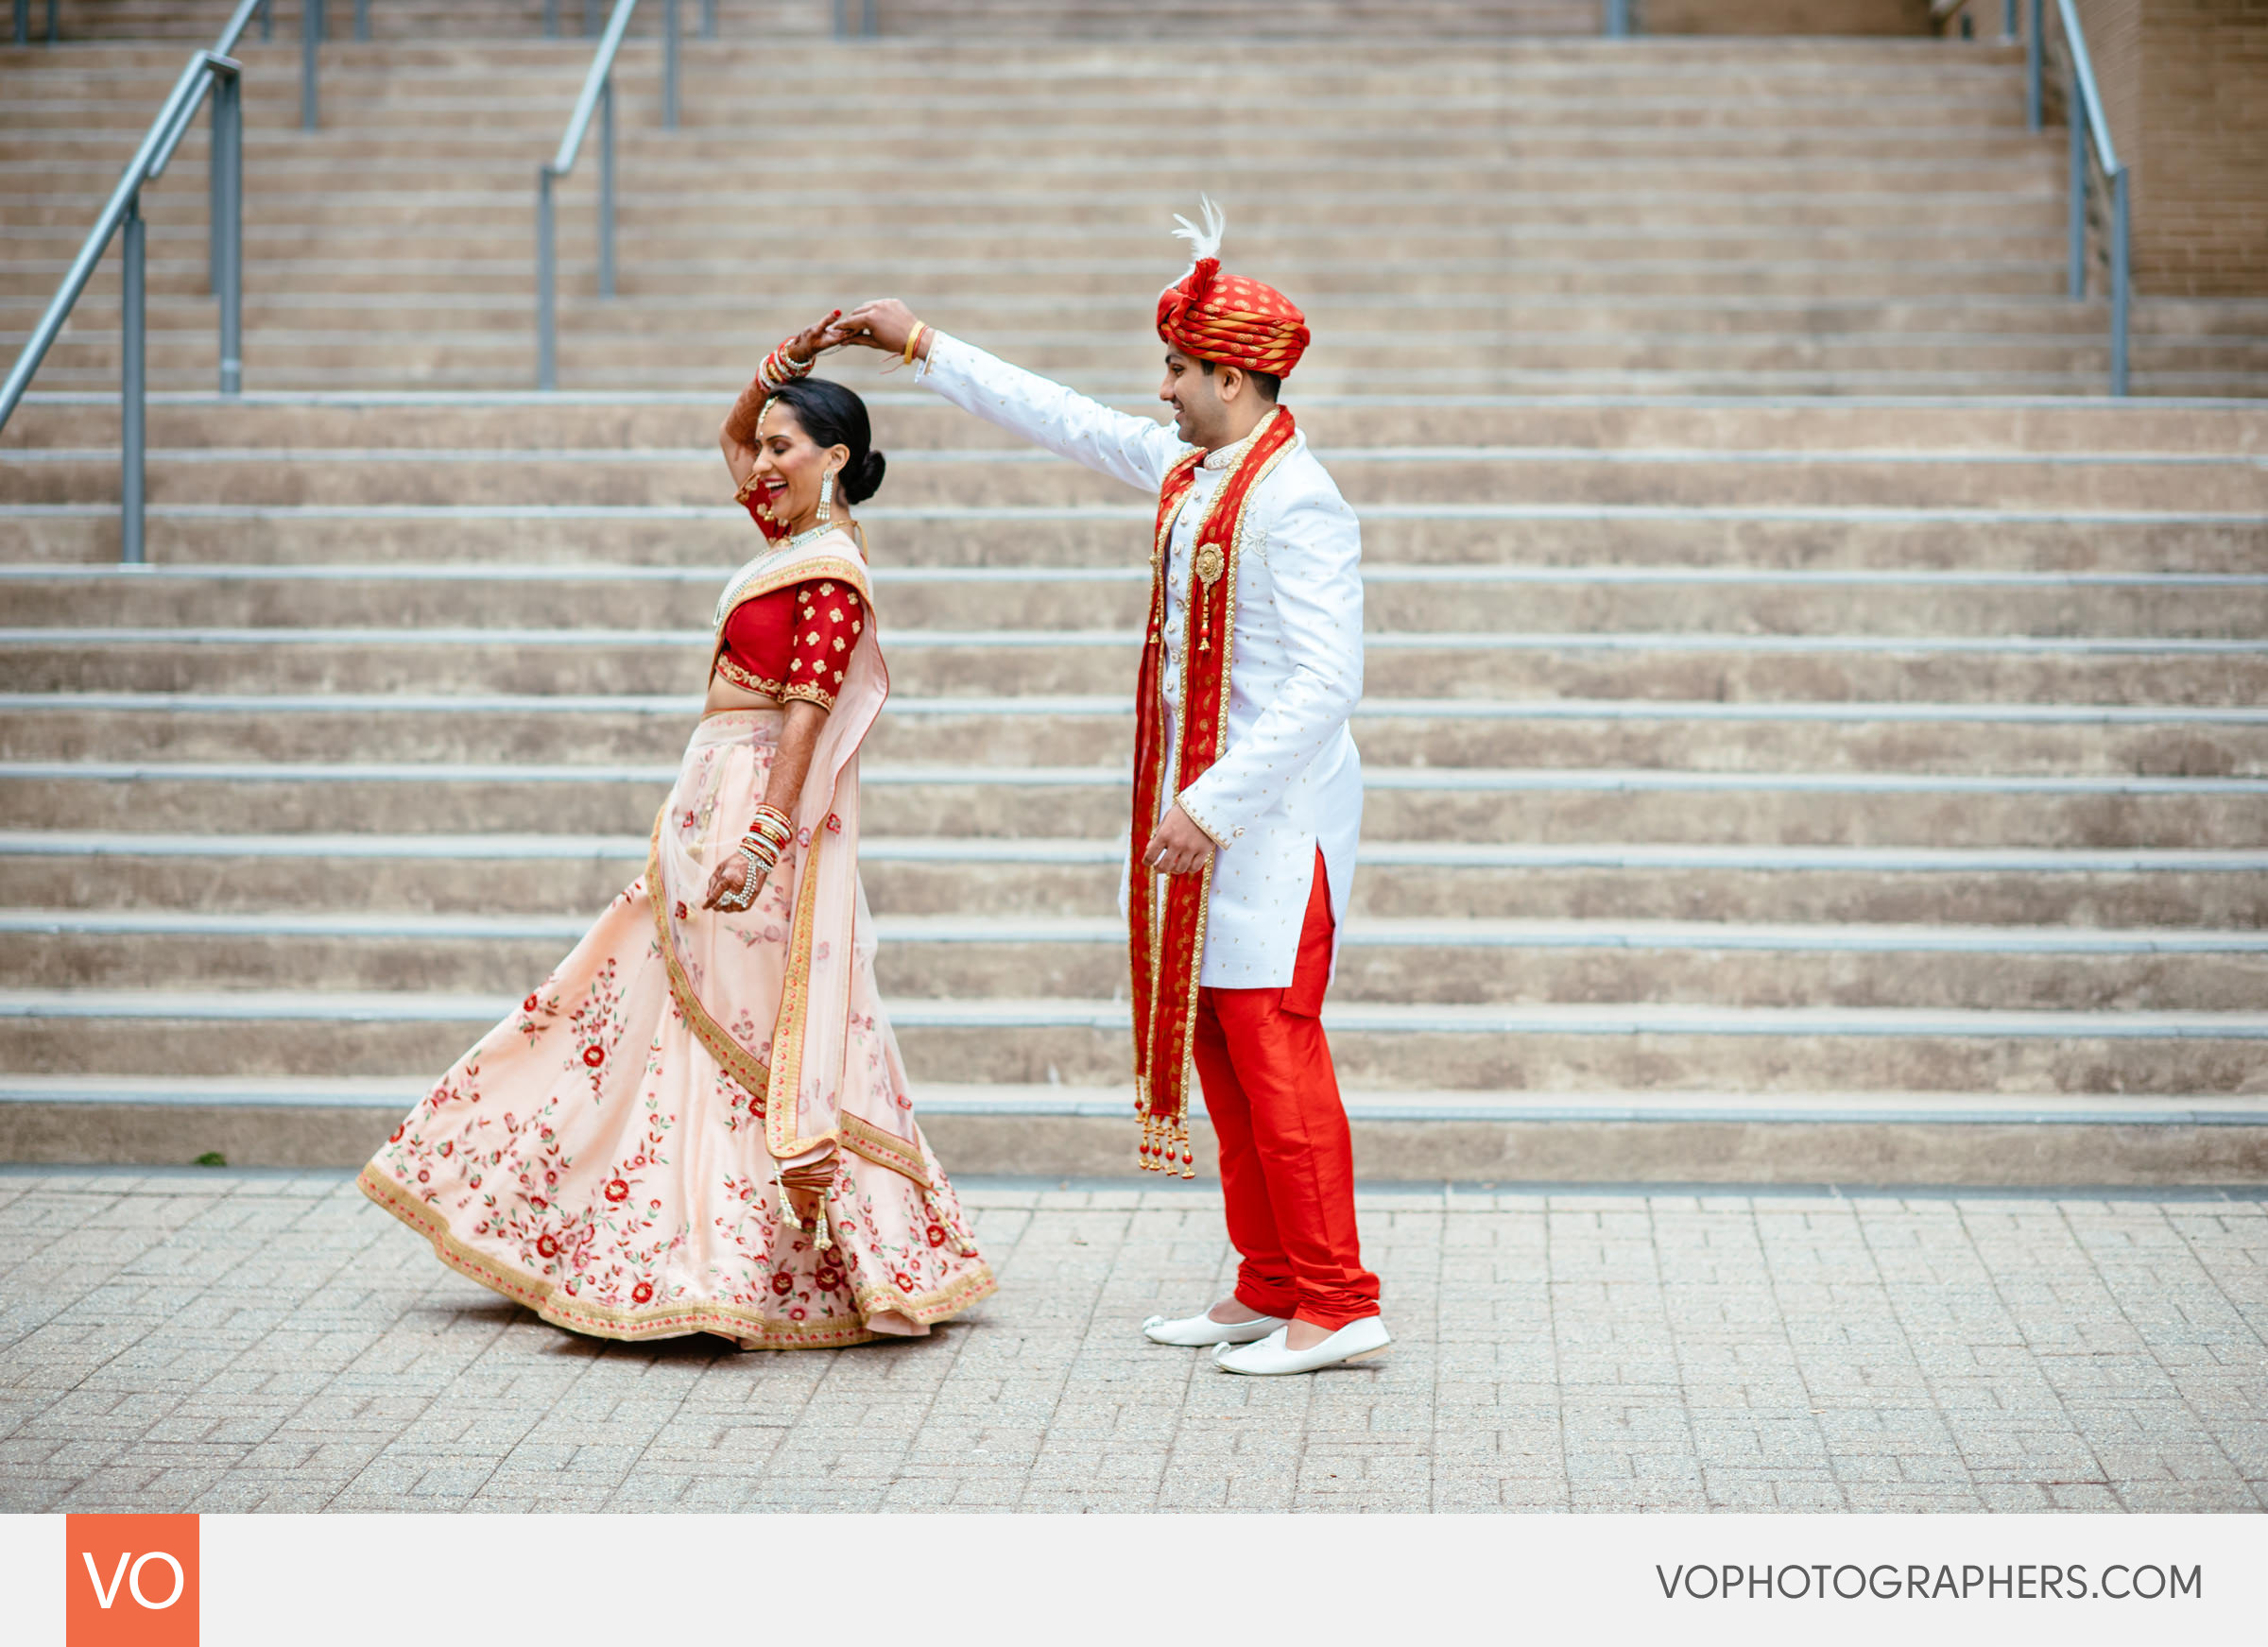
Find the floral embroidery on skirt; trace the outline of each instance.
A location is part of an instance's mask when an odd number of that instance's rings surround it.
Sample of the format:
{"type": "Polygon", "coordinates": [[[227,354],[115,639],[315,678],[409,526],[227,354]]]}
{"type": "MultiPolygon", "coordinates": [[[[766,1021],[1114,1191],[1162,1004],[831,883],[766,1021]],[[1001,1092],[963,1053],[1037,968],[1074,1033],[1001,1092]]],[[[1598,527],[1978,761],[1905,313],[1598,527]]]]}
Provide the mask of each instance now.
{"type": "MultiPolygon", "coordinates": [[[[695,1035],[673,997],[651,899],[668,895],[641,877],[621,893],[558,969],[455,1065],[361,1173],[362,1191],[431,1241],[442,1261],[566,1329],[625,1340],[714,1332],[750,1348],[822,1347],[920,1332],[992,1293],[995,1284],[946,1175],[912,1121],[902,1065],[874,986],[870,952],[858,955],[843,1075],[846,1112],[896,1115],[917,1147],[927,1184],[843,1147],[828,1209],[829,1248],[783,1213],[764,1123],[765,1098],[730,1077],[695,1035]]],[[[713,866],[736,841],[767,776],[781,716],[745,712],[702,723],[662,822],[694,862],[713,866]]],[[[725,927],[741,1000],[732,1031],[762,1057],[770,1050],[757,1030],[778,1010],[794,880],[792,849],[755,907],[725,927]]]]}

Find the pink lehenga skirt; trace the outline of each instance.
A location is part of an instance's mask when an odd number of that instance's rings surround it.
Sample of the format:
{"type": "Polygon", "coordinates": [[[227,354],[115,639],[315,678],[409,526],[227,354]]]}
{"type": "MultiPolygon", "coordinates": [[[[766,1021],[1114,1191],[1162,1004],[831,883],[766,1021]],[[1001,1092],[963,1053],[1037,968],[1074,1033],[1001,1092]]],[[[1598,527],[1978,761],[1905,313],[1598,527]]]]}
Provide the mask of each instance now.
{"type": "Polygon", "coordinates": [[[441,1261],[568,1330],[626,1340],[714,1332],[749,1348],[827,1347],[919,1333],[992,1293],[995,1285],[951,1185],[912,1119],[904,1071],[873,982],[870,924],[860,894],[838,1096],[846,1140],[823,1218],[807,1227],[786,1215],[765,1129],[762,1072],[727,1045],[744,1079],[726,1072],[679,1007],[663,935],[679,935],[678,988],[698,985],[705,1006],[763,1061],[786,983],[799,848],[789,849],[754,908],[736,917],[698,909],[713,866],[733,849],[765,786],[782,717],[775,711],[711,714],[697,727],[657,834],[649,870],[623,891],[558,969],[455,1065],[360,1174],[362,1191],[429,1240],[441,1261]]]}

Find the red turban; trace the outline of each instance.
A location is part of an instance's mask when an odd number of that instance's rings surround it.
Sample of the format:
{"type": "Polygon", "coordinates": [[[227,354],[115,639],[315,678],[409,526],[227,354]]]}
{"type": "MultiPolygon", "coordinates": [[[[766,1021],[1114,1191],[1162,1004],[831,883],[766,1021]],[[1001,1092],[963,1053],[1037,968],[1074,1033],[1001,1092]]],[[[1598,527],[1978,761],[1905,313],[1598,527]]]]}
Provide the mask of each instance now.
{"type": "Polygon", "coordinates": [[[1275,288],[1244,277],[1222,277],[1217,256],[1200,256],[1185,277],[1160,294],[1157,314],[1158,334],[1168,345],[1193,357],[1283,378],[1296,367],[1312,338],[1301,311],[1275,288]]]}

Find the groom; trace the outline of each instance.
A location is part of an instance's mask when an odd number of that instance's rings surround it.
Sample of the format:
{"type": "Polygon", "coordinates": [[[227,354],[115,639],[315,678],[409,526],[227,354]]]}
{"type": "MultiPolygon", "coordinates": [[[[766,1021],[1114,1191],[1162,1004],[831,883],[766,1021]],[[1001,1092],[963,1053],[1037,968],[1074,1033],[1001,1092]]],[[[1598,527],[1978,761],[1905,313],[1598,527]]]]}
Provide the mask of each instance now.
{"type": "Polygon", "coordinates": [[[1174,427],[1109,408],[927,327],[893,299],[868,303],[842,320],[836,336],[918,362],[917,381],[994,424],[1160,497],[1139,695],[1133,832],[1144,874],[1130,865],[1127,888],[1142,1165],[1194,1176],[1187,1125],[1187,1072],[1194,1061],[1216,1136],[1228,1233],[1242,1259],[1234,1294],[1197,1316],[1145,1321],[1144,1333],[1160,1344],[1211,1347],[1221,1369],[1245,1374],[1300,1374],[1385,1349],[1377,1279],[1360,1261],[1349,1127],[1319,1015],[1350,889],[1363,795],[1359,759],[1346,724],[1363,688],[1359,523],[1277,397],[1311,338],[1300,311],[1272,287],[1220,272],[1218,211],[1208,200],[1202,231],[1180,219],[1196,253],[1191,270],[1160,295],[1156,315],[1174,427]]]}

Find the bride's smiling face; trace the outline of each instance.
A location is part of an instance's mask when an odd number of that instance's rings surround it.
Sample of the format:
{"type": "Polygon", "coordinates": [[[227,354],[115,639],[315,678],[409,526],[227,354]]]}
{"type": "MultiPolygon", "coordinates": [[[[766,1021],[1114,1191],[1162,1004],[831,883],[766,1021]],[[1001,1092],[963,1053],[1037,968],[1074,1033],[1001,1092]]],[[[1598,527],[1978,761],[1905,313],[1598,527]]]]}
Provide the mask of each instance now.
{"type": "MultiPolygon", "coordinates": [[[[809,437],[791,406],[776,399],[768,402],[759,424],[750,490],[761,515],[769,516],[767,530],[782,536],[810,527],[816,517],[823,476],[847,462],[850,451],[842,445],[821,448],[809,437]]],[[[845,505],[839,491],[834,502],[838,516],[845,505]]]]}

